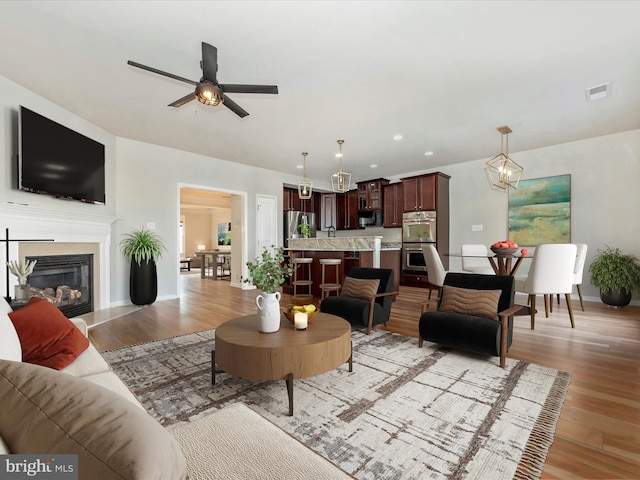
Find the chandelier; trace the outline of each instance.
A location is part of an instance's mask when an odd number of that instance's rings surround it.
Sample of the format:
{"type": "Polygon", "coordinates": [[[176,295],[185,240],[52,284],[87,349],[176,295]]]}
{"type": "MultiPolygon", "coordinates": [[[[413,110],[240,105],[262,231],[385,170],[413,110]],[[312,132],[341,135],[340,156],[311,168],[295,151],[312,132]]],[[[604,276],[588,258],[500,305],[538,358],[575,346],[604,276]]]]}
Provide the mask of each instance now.
{"type": "Polygon", "coordinates": [[[300,199],[303,200],[310,199],[312,195],[312,182],[307,180],[306,175],[306,158],[309,152],[302,152],[304,160],[303,169],[303,178],[298,184],[298,194],[300,199]]]}
{"type": "Polygon", "coordinates": [[[344,142],[344,140],[336,140],[339,145],[339,153],[335,155],[340,159],[340,164],[339,171],[333,174],[331,178],[332,189],[334,192],[343,193],[349,191],[350,187],[351,173],[347,173],[342,171],[342,161],[343,157],[342,150],[342,145],[344,142]]]}
{"type": "Polygon", "coordinates": [[[485,171],[492,189],[503,191],[507,191],[511,188],[517,188],[523,173],[523,167],[510,158],[508,152],[508,135],[513,132],[507,125],[496,128],[501,134],[501,150],[500,154],[487,161],[485,165],[485,171]]]}

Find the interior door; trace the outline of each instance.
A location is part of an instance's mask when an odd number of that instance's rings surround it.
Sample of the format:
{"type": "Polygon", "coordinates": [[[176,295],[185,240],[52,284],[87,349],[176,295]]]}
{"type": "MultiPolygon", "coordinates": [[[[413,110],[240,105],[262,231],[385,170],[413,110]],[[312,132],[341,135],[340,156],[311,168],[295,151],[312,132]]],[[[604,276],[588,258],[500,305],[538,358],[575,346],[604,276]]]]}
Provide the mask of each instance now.
{"type": "Polygon", "coordinates": [[[256,256],[261,253],[264,246],[268,248],[273,245],[278,246],[279,244],[277,236],[277,223],[278,219],[277,200],[276,196],[260,195],[256,195],[256,256]]]}

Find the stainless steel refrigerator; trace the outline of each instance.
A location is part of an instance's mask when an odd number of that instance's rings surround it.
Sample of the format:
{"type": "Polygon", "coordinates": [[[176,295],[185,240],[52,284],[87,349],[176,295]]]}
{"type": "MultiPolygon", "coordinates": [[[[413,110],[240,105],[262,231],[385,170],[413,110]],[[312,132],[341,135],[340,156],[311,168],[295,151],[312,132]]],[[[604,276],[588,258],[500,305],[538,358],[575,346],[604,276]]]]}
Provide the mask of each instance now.
{"type": "Polygon", "coordinates": [[[312,239],[316,237],[316,218],[315,213],[304,212],[300,211],[284,211],[284,236],[283,238],[285,247],[288,247],[288,238],[304,238],[300,230],[300,225],[304,224],[308,224],[312,239]]]}

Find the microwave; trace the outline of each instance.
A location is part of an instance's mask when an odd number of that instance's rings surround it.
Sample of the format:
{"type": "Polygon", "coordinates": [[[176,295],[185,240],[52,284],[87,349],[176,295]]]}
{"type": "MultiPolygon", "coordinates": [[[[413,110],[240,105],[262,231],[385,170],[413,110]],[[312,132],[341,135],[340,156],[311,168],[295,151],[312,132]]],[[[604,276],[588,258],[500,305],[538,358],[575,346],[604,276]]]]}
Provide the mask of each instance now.
{"type": "Polygon", "coordinates": [[[358,225],[360,228],[364,228],[368,226],[375,227],[383,227],[383,221],[382,210],[372,210],[374,211],[360,212],[358,214],[358,225]]]}

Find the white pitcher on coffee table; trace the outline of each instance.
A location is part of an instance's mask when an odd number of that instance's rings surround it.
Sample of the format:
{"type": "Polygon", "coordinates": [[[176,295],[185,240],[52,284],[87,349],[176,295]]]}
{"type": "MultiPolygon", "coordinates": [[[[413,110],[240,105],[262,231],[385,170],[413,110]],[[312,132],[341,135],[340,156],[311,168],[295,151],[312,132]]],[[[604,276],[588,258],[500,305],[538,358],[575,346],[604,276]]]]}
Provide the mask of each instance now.
{"type": "Polygon", "coordinates": [[[262,293],[256,297],[256,304],[258,308],[257,318],[258,330],[263,333],[270,333],[277,332],[280,327],[281,314],[280,307],[280,301],[281,295],[279,291],[274,293],[262,293]]]}

